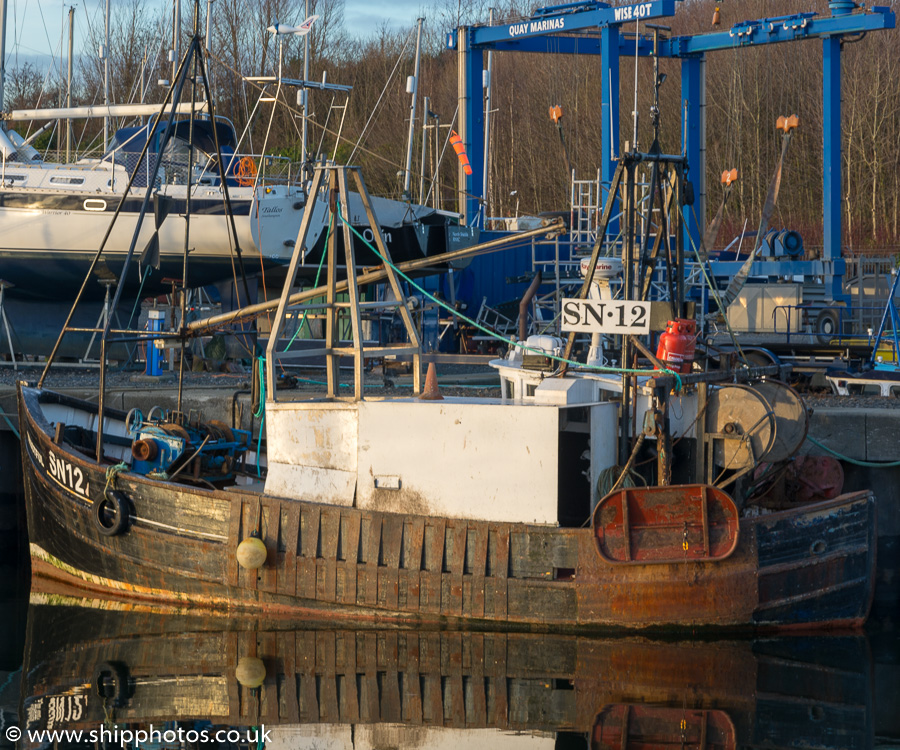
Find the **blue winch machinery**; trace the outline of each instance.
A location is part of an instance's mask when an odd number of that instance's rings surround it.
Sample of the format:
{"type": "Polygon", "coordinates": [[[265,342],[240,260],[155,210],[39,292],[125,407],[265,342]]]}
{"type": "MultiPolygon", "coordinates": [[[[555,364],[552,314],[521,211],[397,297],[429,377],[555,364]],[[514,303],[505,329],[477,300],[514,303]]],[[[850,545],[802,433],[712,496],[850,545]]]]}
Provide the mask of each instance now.
{"type": "Polygon", "coordinates": [[[251,444],[251,432],[234,428],[218,420],[203,422],[186,420],[184,414],[164,411],[159,407],[153,407],[145,418],[139,409],[132,409],[126,420],[127,433],[132,440],[132,471],[146,476],[172,479],[176,476],[216,484],[232,480],[238,463],[251,444]]]}

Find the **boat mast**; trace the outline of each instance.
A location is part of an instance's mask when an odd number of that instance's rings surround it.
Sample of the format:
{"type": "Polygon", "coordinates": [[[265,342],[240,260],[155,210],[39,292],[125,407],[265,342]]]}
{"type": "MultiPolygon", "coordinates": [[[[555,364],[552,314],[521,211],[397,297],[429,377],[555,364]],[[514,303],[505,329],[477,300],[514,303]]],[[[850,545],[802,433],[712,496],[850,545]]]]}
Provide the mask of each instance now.
{"type": "Polygon", "coordinates": [[[205,33],[205,45],[208,52],[210,48],[211,36],[211,14],[212,4],[213,0],[207,0],[206,28],[205,33]]]}
{"type": "Polygon", "coordinates": [[[425,191],[424,191],[426,167],[426,161],[428,141],[428,122],[430,111],[430,98],[426,96],[423,99],[423,114],[422,137],[418,202],[424,205],[425,191]]]}
{"type": "MultiPolygon", "coordinates": [[[[103,62],[104,88],[104,105],[109,106],[109,46],[110,4],[110,0],[106,0],[105,13],[104,42],[101,49],[101,58],[103,62]]],[[[108,149],[109,141],[109,116],[104,116],[103,132],[104,152],[108,149]]]]}
{"type": "Polygon", "coordinates": [[[415,58],[414,73],[407,83],[407,92],[411,94],[412,99],[411,103],[407,150],[403,190],[402,195],[403,199],[410,200],[411,170],[413,143],[416,115],[417,91],[420,67],[420,54],[422,29],[424,18],[420,18],[416,20],[418,25],[415,58]]]}
{"type": "MultiPolygon", "coordinates": [[[[305,162],[308,158],[308,89],[304,88],[299,90],[302,98],[302,132],[301,157],[305,162]]],[[[309,44],[309,33],[304,36],[304,66],[303,77],[304,81],[309,81],[309,56],[310,51],[309,44]]],[[[305,1],[305,13],[304,18],[309,19],[309,0],[305,1]]]]}
{"type": "MultiPolygon", "coordinates": [[[[482,188],[483,192],[482,199],[482,226],[486,226],[484,222],[487,217],[487,201],[489,194],[489,181],[490,124],[492,101],[492,80],[493,54],[492,50],[488,50],[487,57],[487,66],[483,76],[483,87],[485,91],[484,130],[483,171],[482,188]]],[[[494,8],[489,9],[489,25],[493,26],[494,16],[494,8]]]]}
{"type": "Polygon", "coordinates": [[[173,21],[172,54],[172,79],[174,82],[176,75],[176,68],[180,59],[180,37],[181,15],[181,5],[180,0],[174,0],[173,7],[173,21]]]}
{"type": "MultiPolygon", "coordinates": [[[[71,108],[72,104],[71,99],[73,72],[73,47],[74,25],[74,6],[70,6],[69,11],[69,33],[68,44],[67,77],[66,108],[71,108]]],[[[66,118],[66,163],[71,163],[72,131],[72,125],[71,118],[66,118]]]]}
{"type": "MultiPolygon", "coordinates": [[[[4,101],[5,65],[6,56],[5,51],[6,22],[7,18],[7,7],[6,0],[0,0],[0,113],[2,113],[4,101]]],[[[2,172],[5,177],[6,166],[7,158],[15,154],[16,148],[6,134],[6,127],[5,123],[0,123],[0,159],[2,159],[2,172]]]]}
{"type": "Polygon", "coordinates": [[[5,65],[6,56],[5,51],[6,44],[5,43],[7,16],[7,5],[6,0],[0,0],[0,111],[3,111],[4,101],[4,90],[6,66],[5,65]]]}
{"type": "MultiPolygon", "coordinates": [[[[187,310],[187,293],[190,235],[190,221],[192,209],[192,180],[195,155],[194,135],[196,110],[192,107],[189,120],[187,189],[185,207],[185,227],[183,253],[182,281],[180,293],[180,333],[184,335],[187,310]]],[[[198,48],[191,60],[192,69],[190,73],[191,87],[191,103],[196,105],[197,99],[198,64],[204,52],[199,44],[200,34],[200,0],[194,0],[194,16],[193,33],[194,45],[198,48]]],[[[183,399],[184,369],[187,346],[187,336],[182,335],[178,377],[177,408],[178,413],[183,413],[183,399]]],[[[216,138],[217,155],[220,155],[218,142],[216,138]]],[[[211,118],[213,130],[216,126],[215,120],[211,118]]]]}
{"type": "MultiPolygon", "coordinates": [[[[207,0],[206,22],[205,35],[205,53],[208,54],[210,49],[211,41],[211,24],[212,6],[213,0],[207,0]]],[[[211,71],[207,69],[206,74],[211,76],[211,71]]]]}

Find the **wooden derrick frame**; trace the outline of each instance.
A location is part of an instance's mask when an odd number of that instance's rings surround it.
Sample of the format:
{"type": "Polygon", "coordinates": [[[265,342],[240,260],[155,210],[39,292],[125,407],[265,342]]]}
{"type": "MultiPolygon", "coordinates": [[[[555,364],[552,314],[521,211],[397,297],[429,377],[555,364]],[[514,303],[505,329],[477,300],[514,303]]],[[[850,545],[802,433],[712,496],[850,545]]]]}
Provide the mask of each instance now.
{"type": "Polygon", "coordinates": [[[297,237],[266,350],[267,369],[266,382],[268,398],[273,401],[277,400],[275,364],[283,360],[326,356],[327,398],[338,399],[340,386],[339,366],[341,357],[352,356],[354,360],[354,401],[363,400],[365,358],[411,353],[413,361],[413,385],[415,393],[421,393],[421,342],[407,304],[407,298],[401,286],[383,237],[368,193],[358,167],[336,166],[318,166],[314,174],[305,211],[297,237]],[[365,304],[366,309],[394,307],[398,309],[410,344],[387,344],[366,348],[363,342],[357,269],[351,228],[348,221],[342,221],[349,302],[337,302],[338,281],[337,276],[338,256],[336,231],[330,234],[325,252],[327,256],[325,320],[325,347],[295,352],[277,352],[277,343],[284,329],[290,296],[317,201],[322,199],[322,190],[327,179],[329,210],[336,214],[338,198],[345,212],[349,213],[348,174],[352,177],[363,204],[378,252],[385,260],[384,270],[395,300],[365,304]],[[350,347],[337,346],[339,309],[350,308],[353,341],[350,347]]]}

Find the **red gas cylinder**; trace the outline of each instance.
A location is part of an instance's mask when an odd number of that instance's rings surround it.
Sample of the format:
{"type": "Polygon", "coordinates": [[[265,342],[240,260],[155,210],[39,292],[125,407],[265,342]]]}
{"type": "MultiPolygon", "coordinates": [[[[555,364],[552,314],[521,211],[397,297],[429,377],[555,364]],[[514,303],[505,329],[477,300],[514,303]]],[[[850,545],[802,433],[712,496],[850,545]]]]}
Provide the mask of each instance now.
{"type": "Polygon", "coordinates": [[[687,319],[668,320],[666,331],[660,335],[656,357],[674,371],[684,374],[691,372],[695,351],[695,345],[697,334],[695,321],[687,319]]]}

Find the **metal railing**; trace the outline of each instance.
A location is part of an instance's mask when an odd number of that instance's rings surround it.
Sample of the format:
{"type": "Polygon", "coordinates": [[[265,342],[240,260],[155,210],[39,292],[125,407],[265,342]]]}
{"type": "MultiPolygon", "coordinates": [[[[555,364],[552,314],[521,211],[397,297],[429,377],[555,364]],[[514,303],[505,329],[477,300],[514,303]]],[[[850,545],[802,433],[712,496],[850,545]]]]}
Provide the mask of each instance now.
{"type": "Polygon", "coordinates": [[[773,334],[785,336],[784,343],[790,343],[792,339],[823,344],[836,343],[840,345],[851,343],[862,343],[858,340],[865,335],[867,344],[871,345],[874,339],[874,330],[870,327],[863,329],[855,324],[861,313],[874,316],[882,314],[883,307],[848,307],[843,305],[813,304],[777,305],[772,311],[773,334]]]}

